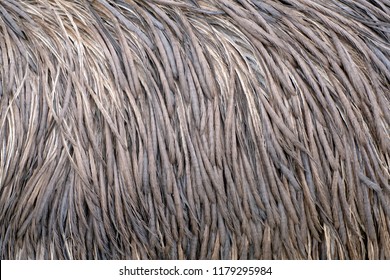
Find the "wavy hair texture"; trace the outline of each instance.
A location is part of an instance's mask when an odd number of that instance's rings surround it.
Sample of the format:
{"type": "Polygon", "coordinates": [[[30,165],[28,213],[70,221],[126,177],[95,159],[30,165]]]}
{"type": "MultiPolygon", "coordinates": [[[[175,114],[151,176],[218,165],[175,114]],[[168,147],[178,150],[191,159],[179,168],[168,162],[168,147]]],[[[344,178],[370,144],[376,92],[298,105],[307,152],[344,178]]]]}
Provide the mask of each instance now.
{"type": "Polygon", "coordinates": [[[0,258],[5,259],[390,259],[390,0],[152,0],[148,1],[116,0],[0,0],[0,258]]]}

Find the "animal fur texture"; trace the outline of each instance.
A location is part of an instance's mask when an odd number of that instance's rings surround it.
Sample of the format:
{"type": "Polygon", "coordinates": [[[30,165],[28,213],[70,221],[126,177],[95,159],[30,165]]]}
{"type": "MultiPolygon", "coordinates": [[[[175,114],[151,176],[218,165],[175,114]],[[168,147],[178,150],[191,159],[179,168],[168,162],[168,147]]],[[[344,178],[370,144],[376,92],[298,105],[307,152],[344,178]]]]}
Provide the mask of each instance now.
{"type": "Polygon", "coordinates": [[[390,259],[390,1],[386,0],[125,0],[0,0],[0,258],[5,259],[390,259]]]}

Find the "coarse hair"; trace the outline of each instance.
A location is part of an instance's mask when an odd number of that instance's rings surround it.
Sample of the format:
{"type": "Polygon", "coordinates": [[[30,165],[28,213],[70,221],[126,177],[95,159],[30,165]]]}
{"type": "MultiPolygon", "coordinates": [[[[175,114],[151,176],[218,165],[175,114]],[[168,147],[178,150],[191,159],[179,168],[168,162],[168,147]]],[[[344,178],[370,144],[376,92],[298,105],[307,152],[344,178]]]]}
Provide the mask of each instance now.
{"type": "Polygon", "coordinates": [[[0,259],[390,259],[390,0],[362,0],[102,0],[1,0],[0,5],[0,259]]]}

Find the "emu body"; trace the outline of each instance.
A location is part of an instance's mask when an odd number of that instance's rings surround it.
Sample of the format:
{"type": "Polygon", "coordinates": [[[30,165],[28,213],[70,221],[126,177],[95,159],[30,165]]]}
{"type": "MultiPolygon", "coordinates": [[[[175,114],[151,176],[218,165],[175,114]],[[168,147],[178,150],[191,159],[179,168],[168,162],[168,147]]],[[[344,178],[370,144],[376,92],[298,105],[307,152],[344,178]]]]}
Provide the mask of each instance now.
{"type": "Polygon", "coordinates": [[[68,1],[2,0],[0,4],[0,258],[5,259],[389,259],[390,253],[390,1],[283,0],[140,1],[122,0],[68,1]]]}

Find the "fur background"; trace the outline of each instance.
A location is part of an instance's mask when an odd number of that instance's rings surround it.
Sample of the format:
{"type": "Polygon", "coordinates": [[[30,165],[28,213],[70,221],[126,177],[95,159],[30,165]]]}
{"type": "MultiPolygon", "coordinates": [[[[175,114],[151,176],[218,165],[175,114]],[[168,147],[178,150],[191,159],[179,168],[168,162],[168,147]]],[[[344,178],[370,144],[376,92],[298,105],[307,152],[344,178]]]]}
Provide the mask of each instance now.
{"type": "Polygon", "coordinates": [[[0,6],[0,259],[390,259],[390,0],[213,0],[209,1],[193,0],[75,0],[1,0],[0,6]]]}

